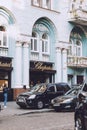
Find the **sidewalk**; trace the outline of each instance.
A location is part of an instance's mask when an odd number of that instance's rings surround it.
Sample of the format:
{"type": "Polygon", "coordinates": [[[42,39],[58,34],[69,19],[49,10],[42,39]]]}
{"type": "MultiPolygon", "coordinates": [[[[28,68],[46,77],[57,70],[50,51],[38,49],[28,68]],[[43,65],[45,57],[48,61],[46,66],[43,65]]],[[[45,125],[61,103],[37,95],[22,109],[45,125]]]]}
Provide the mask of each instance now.
{"type": "MultiPolygon", "coordinates": [[[[53,111],[53,109],[46,108],[44,109],[38,109],[40,110],[36,109],[22,109],[17,105],[15,101],[11,101],[13,102],[8,102],[7,104],[7,108],[3,108],[3,111],[2,109],[0,113],[0,117],[3,116],[7,116],[20,115],[32,113],[44,112],[53,111]]],[[[1,104],[2,104],[2,103],[1,102],[1,104]]]]}

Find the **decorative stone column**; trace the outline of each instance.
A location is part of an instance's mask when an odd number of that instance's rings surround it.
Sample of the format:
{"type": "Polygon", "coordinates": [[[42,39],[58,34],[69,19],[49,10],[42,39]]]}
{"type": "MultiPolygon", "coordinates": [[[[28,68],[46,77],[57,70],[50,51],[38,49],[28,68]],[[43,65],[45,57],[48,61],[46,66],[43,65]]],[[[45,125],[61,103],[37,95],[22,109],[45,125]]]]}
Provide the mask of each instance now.
{"type": "Polygon", "coordinates": [[[22,69],[23,71],[22,66],[22,43],[19,41],[17,41],[16,44],[16,48],[15,61],[15,82],[16,88],[22,88],[22,69]]]}
{"type": "Polygon", "coordinates": [[[56,45],[56,51],[57,49],[56,54],[57,55],[56,62],[56,68],[57,72],[56,77],[57,75],[56,82],[67,82],[67,52],[68,46],[68,42],[62,41],[58,41],[56,45]]]}
{"type": "Polygon", "coordinates": [[[29,44],[30,43],[26,42],[24,43],[23,44],[23,75],[22,73],[23,79],[23,85],[26,85],[27,89],[29,86],[29,44]]]}
{"type": "Polygon", "coordinates": [[[63,77],[62,81],[64,82],[67,82],[67,51],[68,50],[64,49],[62,51],[62,79],[63,77]]]}
{"type": "Polygon", "coordinates": [[[62,67],[61,62],[61,48],[57,47],[56,50],[56,70],[57,72],[56,73],[55,82],[61,82],[61,75],[62,77],[61,72],[61,65],[62,67]]]}

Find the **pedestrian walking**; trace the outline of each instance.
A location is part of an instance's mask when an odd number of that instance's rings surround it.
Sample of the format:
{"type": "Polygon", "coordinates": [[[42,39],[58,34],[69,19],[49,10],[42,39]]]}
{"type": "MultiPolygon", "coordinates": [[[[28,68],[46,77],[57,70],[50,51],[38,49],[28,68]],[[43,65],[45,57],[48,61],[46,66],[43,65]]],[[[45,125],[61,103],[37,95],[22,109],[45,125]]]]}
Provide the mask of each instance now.
{"type": "Polygon", "coordinates": [[[4,102],[4,108],[8,107],[7,106],[8,95],[8,91],[9,89],[7,83],[5,83],[3,89],[4,102]]]}

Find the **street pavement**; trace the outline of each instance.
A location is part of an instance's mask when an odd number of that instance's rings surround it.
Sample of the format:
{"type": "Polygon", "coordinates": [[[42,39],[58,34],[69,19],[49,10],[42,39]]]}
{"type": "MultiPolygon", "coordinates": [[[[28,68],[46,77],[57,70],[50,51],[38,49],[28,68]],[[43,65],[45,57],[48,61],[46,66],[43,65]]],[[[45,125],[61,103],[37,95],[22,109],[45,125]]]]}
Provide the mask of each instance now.
{"type": "Polygon", "coordinates": [[[0,117],[3,116],[7,116],[20,115],[32,113],[44,112],[53,111],[55,110],[49,108],[39,109],[40,110],[36,109],[22,109],[17,105],[15,101],[11,101],[10,103],[10,100],[7,104],[7,108],[4,108],[3,106],[3,102],[1,102],[2,108],[1,112],[0,113],[0,117]]]}
{"type": "MultiPolygon", "coordinates": [[[[32,130],[74,130],[74,115],[71,111],[70,113],[65,112],[61,113],[61,112],[56,113],[52,108],[38,109],[22,109],[17,105],[15,101],[11,101],[13,102],[8,102],[7,104],[7,108],[3,108],[3,110],[1,110],[0,115],[0,130],[29,130],[27,129],[32,130]],[[51,112],[47,114],[46,112],[51,112]],[[31,114],[29,115],[26,114],[31,114]],[[34,116],[33,114],[34,112],[34,116]],[[21,115],[23,116],[20,116],[21,115]],[[21,123],[22,122],[24,123],[21,123]]],[[[3,104],[3,103],[4,102],[0,103],[3,104]]]]}

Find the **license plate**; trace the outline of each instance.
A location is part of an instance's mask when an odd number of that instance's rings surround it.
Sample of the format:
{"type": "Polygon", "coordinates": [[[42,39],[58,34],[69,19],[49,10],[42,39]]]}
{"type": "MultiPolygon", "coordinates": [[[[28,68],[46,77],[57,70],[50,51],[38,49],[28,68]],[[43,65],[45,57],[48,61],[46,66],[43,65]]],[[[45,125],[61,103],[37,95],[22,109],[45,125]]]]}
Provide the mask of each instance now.
{"type": "Polygon", "coordinates": [[[56,104],[53,106],[60,106],[60,104],[56,104]]]}

